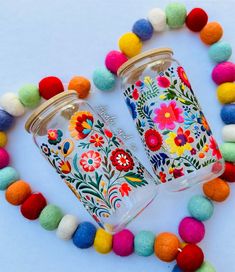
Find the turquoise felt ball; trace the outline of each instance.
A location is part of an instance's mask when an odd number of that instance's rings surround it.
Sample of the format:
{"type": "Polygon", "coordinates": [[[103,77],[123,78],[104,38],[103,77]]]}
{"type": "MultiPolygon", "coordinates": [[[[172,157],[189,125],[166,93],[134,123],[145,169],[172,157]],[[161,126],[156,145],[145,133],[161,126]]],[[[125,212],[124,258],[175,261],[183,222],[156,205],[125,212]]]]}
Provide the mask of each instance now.
{"type": "Polygon", "coordinates": [[[170,28],[179,28],[183,26],[185,22],[187,14],[187,11],[185,5],[181,3],[177,2],[172,2],[166,6],[165,12],[166,14],[167,23],[170,28]]]}
{"type": "Polygon", "coordinates": [[[12,167],[9,167],[9,166],[0,170],[0,190],[6,190],[8,186],[15,182],[15,181],[19,179],[19,175],[17,171],[12,167]]]}
{"type": "Polygon", "coordinates": [[[94,84],[99,90],[103,91],[107,91],[111,90],[114,87],[115,83],[115,77],[108,69],[104,68],[98,68],[93,72],[93,76],[92,76],[94,84]]]}
{"type": "Polygon", "coordinates": [[[40,98],[40,96],[38,86],[31,84],[27,84],[23,86],[22,86],[19,91],[18,95],[21,102],[25,107],[33,108],[37,106],[39,104],[41,96],[40,98]]]}
{"type": "Polygon", "coordinates": [[[191,216],[200,221],[204,221],[207,220],[213,215],[214,207],[213,203],[207,198],[201,195],[194,195],[190,200],[188,204],[188,210],[191,216]]]}
{"type": "Polygon", "coordinates": [[[209,57],[214,61],[218,63],[223,62],[228,60],[232,54],[232,48],[230,44],[224,41],[220,41],[216,43],[214,43],[211,47],[210,45],[209,52],[209,57]]]}
{"type": "Polygon", "coordinates": [[[148,256],[152,255],[154,251],[154,247],[155,235],[150,231],[141,231],[135,236],[134,241],[134,250],[137,255],[142,256],[148,256]]]}
{"type": "Polygon", "coordinates": [[[45,229],[50,231],[55,230],[58,226],[63,216],[63,214],[60,208],[54,205],[50,204],[43,209],[39,217],[39,221],[41,226],[45,229]]]}

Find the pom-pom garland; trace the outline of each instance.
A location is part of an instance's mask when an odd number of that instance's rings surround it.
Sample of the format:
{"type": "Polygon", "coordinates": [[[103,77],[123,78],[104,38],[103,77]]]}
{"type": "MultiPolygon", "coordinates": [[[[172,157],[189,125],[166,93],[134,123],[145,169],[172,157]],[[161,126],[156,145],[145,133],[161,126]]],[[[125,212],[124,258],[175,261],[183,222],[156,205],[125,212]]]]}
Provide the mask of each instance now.
{"type": "Polygon", "coordinates": [[[64,91],[64,87],[61,80],[58,78],[53,76],[49,76],[42,79],[39,83],[39,92],[42,97],[47,100],[60,93],[64,91]]]}
{"type": "Polygon", "coordinates": [[[206,12],[203,9],[199,8],[195,8],[191,10],[187,16],[185,21],[186,25],[190,30],[194,32],[198,32],[202,30],[205,25],[206,25],[208,20],[208,16],[206,12]]]}

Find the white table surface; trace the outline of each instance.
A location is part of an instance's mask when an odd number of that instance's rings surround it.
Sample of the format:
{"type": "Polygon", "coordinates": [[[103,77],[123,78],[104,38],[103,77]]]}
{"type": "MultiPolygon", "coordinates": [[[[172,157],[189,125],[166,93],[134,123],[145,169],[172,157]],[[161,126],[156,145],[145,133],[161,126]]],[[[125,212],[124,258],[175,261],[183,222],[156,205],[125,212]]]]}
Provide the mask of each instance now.
{"type": "MultiPolygon", "coordinates": [[[[157,6],[164,8],[169,1],[143,0],[92,0],[49,1],[11,0],[6,1],[0,0],[0,94],[10,90],[16,92],[24,83],[37,83],[43,76],[56,75],[66,82],[74,75],[83,75],[90,78],[94,68],[103,65],[105,54],[112,49],[117,49],[117,40],[121,34],[130,30],[134,21],[145,16],[150,9],[157,6]]],[[[53,232],[48,232],[42,229],[37,221],[29,222],[20,215],[19,209],[6,203],[3,192],[0,196],[0,272],[39,272],[48,271],[53,272],[102,271],[125,272],[133,271],[140,272],[171,271],[173,263],[167,264],[160,261],[154,256],[145,258],[134,255],[126,258],[117,257],[112,253],[106,256],[99,255],[93,249],[79,250],[72,243],[59,240],[53,232]]],[[[221,131],[222,123],[219,116],[220,106],[216,99],[215,86],[210,77],[213,64],[209,59],[207,47],[201,43],[197,36],[184,29],[156,35],[144,45],[144,49],[166,46],[173,48],[176,57],[185,68],[217,139],[221,141],[221,131]]],[[[43,192],[50,203],[54,203],[63,208],[64,212],[77,215],[80,220],[91,220],[89,216],[46,161],[40,155],[30,136],[24,130],[25,117],[19,119],[14,129],[10,132],[8,148],[12,156],[12,165],[19,169],[22,178],[30,182],[34,190],[43,192]]],[[[213,218],[206,222],[206,235],[201,245],[208,260],[221,272],[235,272],[235,185],[231,185],[231,197],[224,203],[215,206],[213,218]]],[[[144,228],[158,233],[164,231],[177,232],[178,223],[187,213],[186,205],[192,195],[201,191],[199,186],[185,192],[172,194],[161,194],[145,212],[128,226],[135,233],[144,228]]],[[[107,105],[109,114],[117,117],[116,128],[120,127],[127,133],[135,137],[126,142],[130,145],[135,142],[140,143],[132,121],[122,97],[119,82],[114,91],[106,94],[102,93],[94,88],[90,100],[92,105],[107,105]]],[[[211,21],[218,20],[225,29],[224,39],[235,45],[234,27],[235,23],[234,8],[235,0],[188,1],[187,6],[188,10],[199,5],[207,10],[211,21]]],[[[142,146],[135,151],[145,165],[149,168],[142,146]]]]}

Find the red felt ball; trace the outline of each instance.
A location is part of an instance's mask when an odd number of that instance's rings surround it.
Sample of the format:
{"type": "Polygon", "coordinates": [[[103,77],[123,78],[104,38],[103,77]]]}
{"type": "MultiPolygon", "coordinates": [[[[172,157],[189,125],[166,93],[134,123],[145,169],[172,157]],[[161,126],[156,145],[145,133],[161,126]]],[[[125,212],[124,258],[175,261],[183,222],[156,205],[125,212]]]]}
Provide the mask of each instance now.
{"type": "Polygon", "coordinates": [[[46,200],[42,194],[40,193],[33,193],[35,194],[31,194],[24,202],[21,207],[21,212],[24,217],[30,220],[34,220],[38,218],[41,212],[47,204],[46,200]]]}
{"type": "Polygon", "coordinates": [[[192,244],[187,244],[177,256],[177,264],[182,271],[192,272],[200,268],[204,260],[204,255],[201,249],[201,248],[196,245],[192,244]]]}
{"type": "Polygon", "coordinates": [[[208,20],[208,16],[206,12],[203,9],[199,8],[193,8],[189,13],[186,18],[186,25],[191,31],[198,32],[202,30],[205,25],[206,25],[208,20]]]}
{"type": "Polygon", "coordinates": [[[56,77],[52,76],[50,76],[42,79],[39,83],[39,90],[40,94],[43,98],[47,100],[60,93],[64,91],[64,88],[62,83],[60,79],[56,77]]]}
{"type": "Polygon", "coordinates": [[[223,174],[222,173],[221,178],[228,182],[235,182],[235,166],[234,164],[229,162],[225,162],[225,170],[223,174]]]}

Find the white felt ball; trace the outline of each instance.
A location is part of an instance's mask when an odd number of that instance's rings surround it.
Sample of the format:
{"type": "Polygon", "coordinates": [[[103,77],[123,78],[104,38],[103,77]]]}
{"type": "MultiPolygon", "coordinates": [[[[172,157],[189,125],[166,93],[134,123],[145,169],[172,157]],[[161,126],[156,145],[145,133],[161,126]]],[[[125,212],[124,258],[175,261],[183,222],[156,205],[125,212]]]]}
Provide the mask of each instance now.
{"type": "Polygon", "coordinates": [[[224,142],[235,142],[235,124],[231,124],[229,125],[225,125],[222,130],[222,137],[224,142]]]}
{"type": "Polygon", "coordinates": [[[166,21],[166,17],[165,13],[162,9],[158,8],[153,8],[155,9],[150,10],[148,14],[148,19],[152,25],[154,29],[154,31],[159,32],[163,31],[165,30],[167,25],[166,21]]]}
{"type": "Polygon", "coordinates": [[[0,98],[0,105],[3,109],[4,110],[13,116],[21,116],[25,113],[25,109],[23,105],[21,103],[18,97],[13,93],[8,92],[8,93],[3,94],[0,98]]]}
{"type": "Polygon", "coordinates": [[[71,238],[76,230],[78,226],[78,221],[76,217],[72,215],[68,214],[63,217],[58,226],[57,231],[56,233],[59,238],[63,240],[67,240],[71,239],[71,238]]]}

